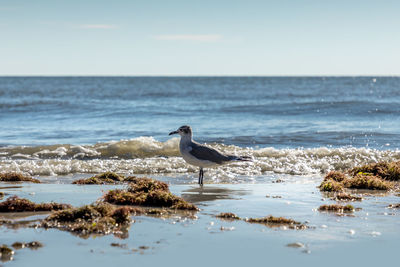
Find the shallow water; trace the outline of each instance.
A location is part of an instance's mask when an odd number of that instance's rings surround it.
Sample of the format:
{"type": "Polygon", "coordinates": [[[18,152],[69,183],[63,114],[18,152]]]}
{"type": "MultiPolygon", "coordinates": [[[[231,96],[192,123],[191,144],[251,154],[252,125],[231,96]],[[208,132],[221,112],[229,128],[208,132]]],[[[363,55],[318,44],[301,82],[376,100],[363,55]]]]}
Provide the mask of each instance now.
{"type": "MultiPolygon", "coordinates": [[[[17,240],[27,242],[35,240],[44,243],[44,247],[34,251],[26,249],[16,251],[13,261],[5,263],[9,266],[66,266],[86,264],[100,266],[135,264],[146,266],[172,264],[176,266],[201,266],[219,264],[238,266],[245,264],[279,264],[283,266],[306,264],[310,266],[337,266],[338,262],[360,266],[374,266],[379,263],[392,264],[397,260],[396,256],[397,244],[400,237],[399,226],[400,211],[386,209],[387,204],[399,202],[399,198],[390,194],[382,197],[371,196],[360,202],[351,203],[362,210],[354,212],[354,217],[342,217],[329,213],[321,213],[315,210],[321,205],[334,202],[323,197],[316,187],[321,177],[287,176],[282,183],[273,183],[276,177],[270,176],[261,184],[215,185],[205,185],[202,189],[194,185],[171,184],[171,191],[195,202],[201,209],[195,220],[177,217],[166,219],[142,216],[133,217],[135,221],[130,227],[128,239],[120,239],[113,236],[94,237],[83,239],[66,232],[56,230],[24,229],[12,230],[0,226],[1,243],[10,245],[17,240]],[[228,222],[213,217],[220,212],[233,212],[242,217],[262,217],[267,215],[282,216],[305,222],[313,228],[305,230],[292,230],[280,228],[269,228],[263,225],[251,224],[241,221],[228,222]],[[286,247],[289,243],[301,242],[305,245],[301,248],[286,247]],[[125,244],[126,248],[112,247],[111,243],[125,244]],[[267,198],[266,194],[282,198],[267,198]],[[141,245],[149,248],[140,249],[141,245]]],[[[2,189],[2,191],[28,198],[37,202],[54,200],[78,205],[90,203],[100,198],[104,191],[115,186],[82,186],[66,184],[22,184],[23,188],[2,189]]],[[[171,177],[157,177],[167,181],[176,181],[171,177]]]]}

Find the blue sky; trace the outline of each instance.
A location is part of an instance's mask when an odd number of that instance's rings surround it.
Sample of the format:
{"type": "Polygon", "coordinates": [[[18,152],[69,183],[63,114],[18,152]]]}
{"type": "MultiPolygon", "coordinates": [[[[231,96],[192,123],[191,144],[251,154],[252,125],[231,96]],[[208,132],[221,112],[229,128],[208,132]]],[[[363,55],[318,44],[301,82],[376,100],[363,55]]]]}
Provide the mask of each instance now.
{"type": "Polygon", "coordinates": [[[171,1],[126,1],[118,0],[110,1],[0,0],[0,75],[400,75],[400,1],[338,1],[310,0],[284,1],[216,1],[171,1]]]}

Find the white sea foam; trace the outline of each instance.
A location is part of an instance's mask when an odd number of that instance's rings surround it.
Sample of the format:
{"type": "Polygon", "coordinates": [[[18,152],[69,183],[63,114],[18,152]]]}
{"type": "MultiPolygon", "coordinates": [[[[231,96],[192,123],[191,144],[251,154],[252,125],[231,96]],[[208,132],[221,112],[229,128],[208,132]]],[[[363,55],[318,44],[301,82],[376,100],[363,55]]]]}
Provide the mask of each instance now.
{"type": "MultiPolygon", "coordinates": [[[[11,171],[27,173],[31,175],[63,175],[75,173],[97,173],[107,171],[114,171],[129,174],[156,174],[198,172],[197,168],[186,164],[179,154],[178,146],[179,138],[174,138],[164,142],[160,142],[151,137],[142,137],[129,140],[125,140],[81,146],[67,145],[60,145],[29,147],[9,147],[0,149],[0,172],[6,172],[11,171]]],[[[308,175],[312,174],[319,175],[331,170],[343,170],[357,165],[380,161],[400,160],[400,150],[377,150],[365,148],[344,147],[340,148],[328,148],[324,147],[305,149],[278,149],[270,147],[257,149],[249,148],[243,148],[232,145],[209,144],[224,153],[253,157],[252,162],[237,162],[214,169],[208,169],[208,175],[218,179],[223,178],[227,181],[239,175],[252,177],[270,173],[300,175],[308,175]]]]}

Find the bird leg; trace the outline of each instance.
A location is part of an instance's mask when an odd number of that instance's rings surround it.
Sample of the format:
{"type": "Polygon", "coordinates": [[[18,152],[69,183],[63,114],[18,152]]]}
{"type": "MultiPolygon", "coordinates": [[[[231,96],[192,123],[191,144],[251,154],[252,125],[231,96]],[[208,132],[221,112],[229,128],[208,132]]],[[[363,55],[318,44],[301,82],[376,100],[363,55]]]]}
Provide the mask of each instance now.
{"type": "Polygon", "coordinates": [[[201,174],[202,170],[200,167],[199,174],[198,183],[200,186],[201,180],[201,174]]]}
{"type": "Polygon", "coordinates": [[[199,182],[198,180],[199,185],[203,185],[203,179],[204,173],[203,168],[200,168],[199,175],[199,182]]]}

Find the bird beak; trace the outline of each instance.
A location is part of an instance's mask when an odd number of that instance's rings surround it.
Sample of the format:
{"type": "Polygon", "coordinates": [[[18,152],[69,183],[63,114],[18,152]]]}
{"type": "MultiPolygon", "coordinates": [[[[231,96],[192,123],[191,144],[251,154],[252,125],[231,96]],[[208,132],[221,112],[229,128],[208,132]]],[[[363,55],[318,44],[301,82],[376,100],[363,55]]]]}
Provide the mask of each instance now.
{"type": "Polygon", "coordinates": [[[174,132],[170,132],[169,135],[178,134],[178,131],[172,131],[174,132]]]}

